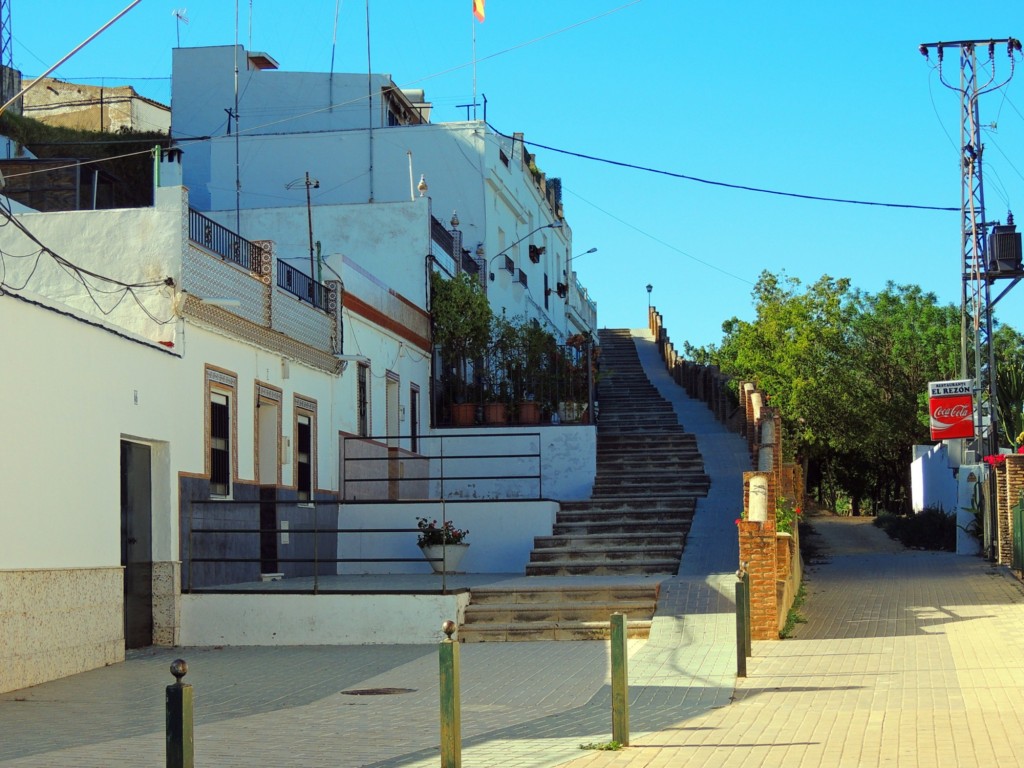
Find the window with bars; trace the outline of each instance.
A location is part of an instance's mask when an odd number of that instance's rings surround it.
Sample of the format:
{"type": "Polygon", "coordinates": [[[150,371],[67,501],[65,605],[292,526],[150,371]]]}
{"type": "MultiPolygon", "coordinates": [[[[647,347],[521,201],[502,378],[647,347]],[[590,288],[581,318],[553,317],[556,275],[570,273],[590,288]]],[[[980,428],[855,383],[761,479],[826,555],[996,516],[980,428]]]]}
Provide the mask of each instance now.
{"type": "Polygon", "coordinates": [[[231,490],[231,456],[230,405],[228,395],[212,391],[210,398],[210,495],[228,497],[231,490]]]}
{"type": "Polygon", "coordinates": [[[363,363],[359,363],[357,371],[357,404],[358,426],[358,435],[366,437],[370,435],[369,402],[369,376],[370,370],[369,366],[363,363]]]}
{"type": "Polygon", "coordinates": [[[297,498],[301,501],[308,501],[312,499],[313,458],[312,433],[312,421],[310,417],[305,415],[298,415],[296,429],[296,478],[297,498]]]}

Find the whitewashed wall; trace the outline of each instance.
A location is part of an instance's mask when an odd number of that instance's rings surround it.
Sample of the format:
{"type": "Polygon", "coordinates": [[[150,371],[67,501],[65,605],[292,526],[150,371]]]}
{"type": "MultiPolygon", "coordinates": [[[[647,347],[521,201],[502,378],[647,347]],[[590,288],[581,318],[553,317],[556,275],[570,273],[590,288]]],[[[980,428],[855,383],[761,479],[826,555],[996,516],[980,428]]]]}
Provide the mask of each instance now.
{"type": "MultiPolygon", "coordinates": [[[[443,505],[439,503],[408,504],[400,506],[347,504],[342,507],[338,528],[345,529],[380,528],[401,529],[416,529],[417,517],[452,521],[457,528],[469,530],[467,541],[470,546],[458,568],[460,572],[479,573],[522,574],[533,546],[534,536],[550,536],[558,507],[554,501],[528,501],[510,502],[491,501],[487,502],[450,502],[443,505]]],[[[379,558],[409,558],[412,562],[362,563],[339,563],[339,574],[377,573],[429,574],[433,571],[416,544],[417,533],[400,533],[343,534],[339,536],[338,559],[379,558]]]]}
{"type": "Polygon", "coordinates": [[[955,469],[951,464],[947,448],[943,443],[930,446],[915,446],[915,458],[911,465],[912,508],[917,513],[929,507],[941,508],[951,514],[957,509],[958,490],[955,469]]]}
{"type": "Polygon", "coordinates": [[[469,597],[468,592],[450,595],[224,595],[202,594],[183,596],[183,625],[182,644],[196,646],[235,645],[364,645],[405,643],[420,644],[437,643],[444,637],[440,629],[445,620],[451,619],[461,624],[469,597]]]}

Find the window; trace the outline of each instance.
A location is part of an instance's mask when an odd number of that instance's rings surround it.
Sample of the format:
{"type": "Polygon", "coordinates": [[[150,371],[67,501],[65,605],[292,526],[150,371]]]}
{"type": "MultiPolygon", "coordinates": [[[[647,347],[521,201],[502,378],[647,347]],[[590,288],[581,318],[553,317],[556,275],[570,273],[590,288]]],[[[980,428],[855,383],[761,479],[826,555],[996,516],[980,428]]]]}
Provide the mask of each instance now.
{"type": "Polygon", "coordinates": [[[297,498],[301,501],[308,501],[312,499],[312,419],[306,415],[298,415],[296,429],[296,478],[297,498]]]}
{"type": "Polygon", "coordinates": [[[237,457],[237,375],[212,366],[206,366],[205,373],[204,435],[206,464],[205,471],[209,478],[211,496],[231,497],[233,479],[238,477],[237,457]]]}
{"type": "Polygon", "coordinates": [[[211,495],[222,496],[230,496],[231,470],[231,425],[229,396],[218,392],[211,392],[210,399],[210,489],[211,495]]]}
{"type": "Polygon", "coordinates": [[[357,432],[359,436],[368,437],[370,433],[369,400],[369,376],[370,370],[369,366],[363,363],[359,363],[357,369],[357,432]]]}

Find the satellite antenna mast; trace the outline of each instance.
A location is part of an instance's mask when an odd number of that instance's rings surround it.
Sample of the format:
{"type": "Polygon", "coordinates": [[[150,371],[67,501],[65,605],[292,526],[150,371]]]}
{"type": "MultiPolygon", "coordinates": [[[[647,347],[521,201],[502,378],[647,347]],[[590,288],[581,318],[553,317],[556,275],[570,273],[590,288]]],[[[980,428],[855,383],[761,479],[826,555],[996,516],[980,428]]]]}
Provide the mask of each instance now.
{"type": "Polygon", "coordinates": [[[183,8],[173,10],[172,14],[176,19],[177,47],[180,47],[180,27],[181,23],[188,25],[189,21],[187,14],[187,9],[183,8]]]}

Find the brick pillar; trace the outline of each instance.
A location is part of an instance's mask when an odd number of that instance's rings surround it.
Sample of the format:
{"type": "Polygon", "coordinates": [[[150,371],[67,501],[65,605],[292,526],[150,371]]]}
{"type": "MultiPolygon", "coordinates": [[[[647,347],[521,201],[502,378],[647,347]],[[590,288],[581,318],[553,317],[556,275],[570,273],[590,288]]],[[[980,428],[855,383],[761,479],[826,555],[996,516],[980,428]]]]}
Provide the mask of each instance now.
{"type": "Polygon", "coordinates": [[[1004,464],[1005,470],[1006,504],[999,517],[999,536],[998,545],[999,563],[1010,564],[1012,560],[1012,509],[1018,502],[1021,493],[1024,489],[1024,455],[1015,454],[1007,456],[1004,464]]]}
{"type": "Polygon", "coordinates": [[[770,473],[760,472],[745,472],[743,476],[745,517],[749,515],[750,501],[750,481],[756,477],[767,478],[767,496],[766,503],[769,519],[765,522],[755,522],[748,519],[741,520],[738,525],[740,561],[746,562],[750,576],[751,604],[751,634],[753,639],[765,640],[778,639],[778,620],[779,616],[777,584],[778,578],[778,550],[774,512],[775,506],[775,485],[770,473]]]}

